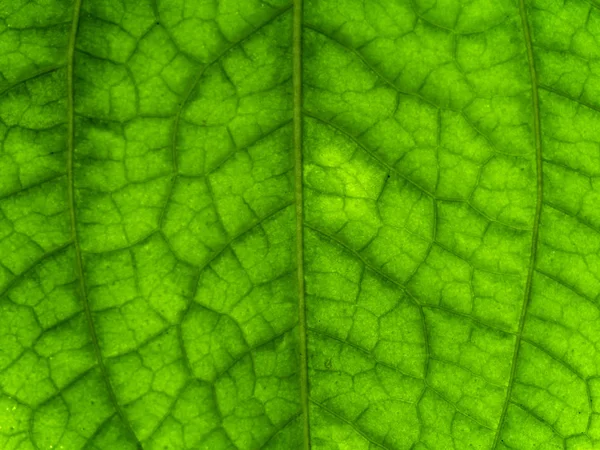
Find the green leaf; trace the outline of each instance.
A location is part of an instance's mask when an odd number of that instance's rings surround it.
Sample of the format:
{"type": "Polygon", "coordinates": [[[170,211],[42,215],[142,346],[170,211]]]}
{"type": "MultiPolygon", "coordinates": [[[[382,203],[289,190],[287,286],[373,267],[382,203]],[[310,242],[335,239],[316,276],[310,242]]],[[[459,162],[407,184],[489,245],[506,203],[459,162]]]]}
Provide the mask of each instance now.
{"type": "Polygon", "coordinates": [[[0,450],[226,450],[335,450],[600,449],[600,2],[592,0],[8,0],[0,3],[0,450]]]}

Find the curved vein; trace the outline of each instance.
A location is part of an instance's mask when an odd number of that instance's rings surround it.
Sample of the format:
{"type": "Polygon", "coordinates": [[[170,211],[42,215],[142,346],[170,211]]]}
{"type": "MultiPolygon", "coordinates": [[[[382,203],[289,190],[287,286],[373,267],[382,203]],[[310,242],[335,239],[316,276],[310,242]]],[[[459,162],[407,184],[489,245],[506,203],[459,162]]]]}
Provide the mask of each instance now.
{"type": "Polygon", "coordinates": [[[519,8],[527,54],[528,63],[531,81],[531,88],[534,126],[534,135],[536,159],[537,183],[536,206],[532,234],[529,267],[526,281],[524,297],[514,348],[506,395],[494,439],[492,448],[497,448],[511,398],[523,333],[524,324],[532,290],[532,282],[535,269],[540,222],[543,200],[543,183],[540,110],[539,101],[539,89],[535,64],[533,54],[533,45],[530,28],[528,21],[525,0],[519,0],[519,8]]]}
{"type": "MultiPolygon", "coordinates": [[[[177,144],[177,139],[179,131],[181,119],[185,106],[189,101],[192,94],[209,68],[215,65],[233,49],[252,37],[256,33],[277,19],[290,9],[292,5],[287,5],[279,10],[272,16],[256,28],[253,29],[243,37],[237,41],[233,42],[214,58],[200,69],[195,78],[193,78],[183,94],[181,102],[178,106],[174,121],[171,139],[172,177],[170,189],[159,222],[161,228],[164,220],[164,211],[172,195],[175,180],[179,174],[177,144]]],[[[156,10],[154,14],[158,14],[156,10]]]]}
{"type": "Polygon", "coordinates": [[[77,228],[76,205],[74,175],[74,156],[75,146],[74,141],[75,121],[74,98],[74,64],[75,44],[78,30],[81,11],[82,0],[74,0],[72,26],[69,38],[67,61],[67,82],[68,86],[67,93],[67,121],[68,125],[67,150],[68,199],[69,203],[71,236],[75,250],[75,263],[77,276],[79,280],[79,289],[89,330],[93,348],[101,376],[105,384],[111,403],[127,431],[139,449],[143,448],[119,404],[110,380],[108,372],[103,360],[90,305],[84,275],[83,258],[77,228]]]}

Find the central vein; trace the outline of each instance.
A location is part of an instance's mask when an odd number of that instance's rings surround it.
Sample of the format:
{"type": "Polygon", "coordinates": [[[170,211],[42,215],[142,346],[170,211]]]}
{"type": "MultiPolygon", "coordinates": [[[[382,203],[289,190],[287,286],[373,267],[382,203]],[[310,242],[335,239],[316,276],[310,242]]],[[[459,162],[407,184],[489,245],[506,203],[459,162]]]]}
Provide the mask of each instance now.
{"type": "Polygon", "coordinates": [[[522,338],[525,319],[532,292],[532,284],[536,261],[540,222],[543,200],[542,146],[541,141],[541,127],[538,84],[533,52],[533,46],[526,8],[525,0],[520,0],[519,8],[526,47],[531,83],[531,89],[534,125],[534,136],[536,156],[537,187],[536,206],[533,226],[529,265],[522,308],[516,337],[510,376],[503,408],[492,448],[497,447],[505,420],[512,393],[522,338]]]}
{"type": "Polygon", "coordinates": [[[296,232],[297,276],[299,307],[299,338],[301,402],[303,415],[303,435],[304,443],[303,448],[306,450],[310,449],[309,402],[307,342],[306,303],[304,277],[303,194],[302,121],[302,38],[303,4],[302,0],[293,0],[293,130],[293,136],[295,168],[295,195],[296,217],[296,232]]]}

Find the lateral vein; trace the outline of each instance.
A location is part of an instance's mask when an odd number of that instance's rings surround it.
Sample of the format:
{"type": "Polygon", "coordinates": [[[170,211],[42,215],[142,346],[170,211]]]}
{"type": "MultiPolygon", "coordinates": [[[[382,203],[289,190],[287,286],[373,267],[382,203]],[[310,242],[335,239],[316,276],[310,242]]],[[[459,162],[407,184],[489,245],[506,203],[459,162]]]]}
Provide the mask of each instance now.
{"type": "MultiPolygon", "coordinates": [[[[173,194],[176,178],[180,176],[178,164],[178,137],[181,119],[183,112],[193,93],[208,70],[223,59],[228,53],[252,37],[258,32],[276,20],[292,8],[291,4],[280,9],[272,16],[257,27],[251,30],[244,36],[238,40],[231,43],[209,62],[203,65],[187,86],[179,103],[174,119],[170,146],[172,163],[170,187],[167,195],[167,199],[159,217],[159,228],[163,227],[168,204],[173,194]]],[[[155,16],[159,17],[156,7],[156,2],[154,0],[155,16]]]]}
{"type": "Polygon", "coordinates": [[[310,450],[309,395],[307,330],[305,285],[304,274],[304,240],[303,181],[302,103],[302,38],[303,16],[303,0],[293,0],[293,126],[293,136],[295,168],[296,233],[297,277],[299,305],[299,341],[301,402],[303,415],[303,437],[305,450],[310,450]]]}
{"type": "Polygon", "coordinates": [[[111,402],[120,419],[135,442],[138,449],[143,449],[123,411],[118,402],[102,357],[89,301],[84,275],[84,269],[82,253],[77,230],[77,224],[74,176],[75,126],[74,91],[74,64],[75,46],[81,12],[82,0],[75,0],[73,8],[73,16],[67,52],[67,123],[68,127],[67,144],[67,161],[68,195],[70,214],[70,222],[71,234],[75,252],[75,263],[81,297],[95,355],[101,376],[104,382],[111,402]]]}
{"type": "Polygon", "coordinates": [[[496,448],[499,442],[501,433],[506,417],[512,393],[520,349],[523,338],[523,329],[527,311],[531,298],[533,275],[534,277],[539,235],[539,230],[543,200],[543,166],[541,136],[541,127],[539,97],[539,87],[533,52],[533,44],[526,9],[525,0],[519,0],[519,9],[526,46],[529,70],[530,74],[534,125],[534,139],[536,155],[537,190],[536,199],[536,206],[533,225],[529,265],[525,288],[524,297],[516,336],[510,373],[505,400],[496,432],[492,448],[496,448]]]}

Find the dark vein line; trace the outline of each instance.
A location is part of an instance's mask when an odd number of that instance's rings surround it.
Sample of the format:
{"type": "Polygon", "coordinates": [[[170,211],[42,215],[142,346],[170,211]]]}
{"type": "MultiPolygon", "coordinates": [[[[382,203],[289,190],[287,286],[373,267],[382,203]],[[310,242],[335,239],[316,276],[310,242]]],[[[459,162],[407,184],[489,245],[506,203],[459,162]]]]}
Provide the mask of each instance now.
{"type": "Polygon", "coordinates": [[[600,306],[598,305],[597,300],[578,290],[574,287],[569,285],[568,283],[556,276],[550,274],[541,269],[537,268],[534,270],[539,274],[551,280],[557,284],[561,287],[570,291],[571,293],[576,295],[583,300],[587,301],[591,305],[600,310],[600,306]]]}
{"type": "MultiPolygon", "coordinates": [[[[374,357],[369,351],[349,342],[331,335],[325,332],[316,329],[310,328],[310,331],[320,335],[326,338],[334,340],[354,348],[359,351],[365,354],[377,364],[392,370],[401,375],[410,378],[421,381],[423,382],[427,389],[431,390],[445,402],[452,406],[457,412],[463,415],[485,429],[492,430],[492,428],[467,412],[462,410],[457,404],[448,398],[428,381],[425,373],[425,378],[415,377],[414,375],[410,375],[393,365],[383,362],[374,357]]],[[[482,379],[488,383],[493,384],[487,380],[481,375],[474,373],[465,367],[459,366],[462,370],[468,371],[478,378],[482,379]]],[[[430,358],[433,360],[442,361],[441,360],[434,358],[430,358]]],[[[446,360],[441,362],[448,363],[446,360]]],[[[418,401],[414,403],[418,405],[418,401]]]]}
{"type": "Polygon", "coordinates": [[[53,182],[61,178],[62,178],[67,174],[61,173],[48,178],[44,179],[20,188],[19,190],[16,190],[0,196],[0,200],[4,200],[11,197],[17,196],[24,193],[29,190],[32,190],[38,188],[44,184],[53,182]]]}
{"type": "Polygon", "coordinates": [[[297,413],[297,414],[292,415],[290,419],[288,420],[275,431],[261,446],[259,450],[261,450],[265,448],[282,432],[290,425],[296,420],[300,417],[301,413],[297,413]]]}
{"type": "Polygon", "coordinates": [[[96,429],[92,434],[92,435],[85,439],[84,444],[82,448],[85,449],[92,447],[90,446],[92,445],[88,446],[88,444],[92,443],[97,437],[105,428],[105,427],[111,423],[111,422],[115,417],[116,413],[113,413],[105,419],[98,425],[96,429]]]}
{"type": "Polygon", "coordinates": [[[248,227],[241,231],[233,237],[228,241],[218,250],[204,263],[199,267],[198,271],[201,273],[208,267],[225,251],[237,240],[265,222],[280,212],[284,210],[293,204],[291,201],[290,201],[277,208],[255,222],[248,227]]]}
{"type": "MultiPolygon", "coordinates": [[[[563,440],[563,443],[566,443],[566,439],[572,436],[565,436],[558,431],[552,423],[547,420],[543,418],[537,413],[531,409],[524,405],[519,403],[513,402],[514,406],[517,407],[527,414],[531,416],[539,422],[549,427],[552,431],[552,432],[563,440]]],[[[565,448],[567,447],[562,447],[565,448]]]]}
{"type": "Polygon", "coordinates": [[[593,395],[591,391],[590,382],[586,382],[585,384],[587,397],[588,403],[587,401],[588,409],[588,418],[586,428],[586,434],[588,434],[592,425],[592,421],[594,418],[595,414],[593,414],[594,410],[593,405],[592,395],[593,395]]]}
{"type": "Polygon", "coordinates": [[[372,150],[352,135],[338,125],[311,112],[305,110],[304,115],[331,128],[332,130],[336,131],[348,139],[354,144],[366,153],[376,162],[381,166],[389,171],[394,173],[415,187],[421,192],[431,198],[436,198],[434,193],[430,192],[425,188],[418,184],[381,158],[372,150]]]}
{"type": "Polygon", "coordinates": [[[58,66],[52,66],[43,68],[39,70],[33,74],[24,78],[22,78],[16,81],[2,89],[0,89],[0,96],[17,87],[21,85],[44,75],[52,73],[57,71],[66,66],[60,65],[58,66]]]}
{"type": "Polygon", "coordinates": [[[450,308],[441,304],[428,304],[424,303],[422,307],[431,310],[438,311],[458,317],[471,322],[477,326],[485,328],[504,335],[516,336],[516,333],[509,330],[504,329],[492,324],[484,322],[484,321],[476,316],[461,312],[450,308]]]}
{"type": "Polygon", "coordinates": [[[110,400],[124,427],[135,443],[138,450],[143,448],[119,404],[112,386],[107,369],[104,363],[94,324],[84,276],[83,258],[77,230],[76,206],[74,172],[75,132],[74,85],[74,64],[75,46],[81,11],[82,0],[74,0],[72,26],[70,33],[67,57],[67,82],[68,86],[67,113],[68,130],[67,141],[68,157],[67,161],[68,193],[70,216],[70,224],[72,239],[75,250],[75,260],[76,270],[79,281],[79,289],[87,321],[94,352],[101,376],[105,384],[110,400]]]}
{"type": "Polygon", "coordinates": [[[14,275],[14,276],[0,291],[0,297],[4,296],[7,293],[19,282],[32,271],[37,267],[44,261],[57,255],[61,252],[68,248],[72,244],[71,239],[53,249],[46,252],[39,257],[32,261],[30,265],[23,270],[18,274],[14,275]]]}
{"type": "Polygon", "coordinates": [[[427,388],[441,399],[448,404],[458,413],[462,415],[468,419],[472,421],[479,426],[487,430],[493,431],[493,428],[472,415],[468,412],[464,410],[456,403],[450,399],[443,393],[433,386],[426,380],[426,384],[427,388]]]}
{"type": "MultiPolygon", "coordinates": [[[[442,111],[450,111],[461,116],[472,129],[483,138],[494,152],[514,158],[520,158],[520,154],[513,154],[508,151],[504,151],[498,148],[498,145],[492,141],[485,133],[481,131],[465,113],[463,109],[457,109],[446,106],[439,105],[420,94],[419,92],[422,88],[418,88],[416,92],[407,91],[397,86],[396,82],[388,77],[362,54],[360,51],[334,38],[325,31],[314,25],[310,24],[304,24],[304,28],[308,29],[322,36],[346,51],[351,53],[357,57],[380,81],[388,86],[400,95],[416,98],[428,105],[442,111]]],[[[397,103],[400,100],[396,99],[397,103]]]]}
{"type": "Polygon", "coordinates": [[[336,341],[343,345],[346,345],[360,352],[375,362],[373,363],[385,367],[403,376],[411,379],[425,382],[425,379],[408,373],[404,371],[400,368],[390,363],[388,363],[377,358],[372,351],[359,345],[335,336],[313,327],[308,327],[311,333],[317,334],[324,338],[336,341]]]}
{"type": "MultiPolygon", "coordinates": [[[[271,17],[257,27],[253,29],[240,39],[232,43],[228,46],[212,60],[202,67],[185,90],[175,116],[171,141],[172,172],[171,177],[172,177],[171,184],[165,205],[169,202],[173,192],[175,180],[179,174],[177,144],[180,125],[182,115],[186,105],[189,101],[192,94],[207,71],[229,53],[233,49],[252,37],[256,33],[277,19],[290,9],[292,5],[287,5],[279,10],[271,17]]],[[[167,208],[165,207],[159,221],[160,227],[162,227],[164,220],[164,212],[167,208]]]]}
{"type": "MultiPolygon", "coordinates": [[[[196,297],[200,283],[200,278],[205,269],[206,269],[224,253],[237,240],[254,229],[280,212],[291,206],[294,202],[288,202],[280,208],[278,208],[268,214],[237,234],[226,243],[200,267],[199,267],[192,283],[192,291],[190,295],[190,300],[185,310],[181,312],[180,321],[182,322],[184,318],[188,315],[193,306],[200,306],[209,310],[208,306],[194,301],[196,297]]],[[[183,340],[180,339],[179,344],[183,352],[185,353],[185,348],[183,345],[183,340]]],[[[188,364],[188,370],[193,373],[189,359],[186,361],[188,364]]],[[[223,314],[221,311],[213,311],[219,314],[223,314]]],[[[178,325],[179,333],[182,325],[178,325]]]]}
{"type": "Polygon", "coordinates": [[[576,221],[580,225],[596,233],[600,234],[600,229],[587,220],[580,217],[578,213],[574,214],[569,212],[558,205],[550,201],[544,200],[544,205],[567,217],[569,219],[576,221]]]}
{"type": "Polygon", "coordinates": [[[506,395],[495,436],[492,448],[497,448],[511,398],[523,333],[524,324],[528,306],[530,302],[532,290],[532,284],[535,268],[539,235],[540,222],[543,200],[543,179],[540,108],[539,101],[539,89],[533,51],[533,44],[526,9],[525,0],[519,0],[519,10],[527,52],[527,56],[531,82],[532,103],[534,126],[534,136],[536,156],[537,183],[536,204],[532,235],[529,266],[525,288],[524,296],[514,348],[511,366],[511,372],[509,377],[506,395]]]}
{"type": "Polygon", "coordinates": [[[307,322],[304,265],[304,236],[303,185],[303,171],[302,110],[303,106],[302,97],[302,42],[303,20],[303,0],[293,0],[293,28],[292,32],[293,46],[293,135],[295,170],[295,195],[296,229],[297,281],[298,294],[299,327],[299,345],[301,402],[303,417],[303,448],[307,450],[311,449],[310,434],[309,407],[308,343],[307,332],[307,322]]]}
{"type": "MultiPolygon", "coordinates": [[[[269,345],[282,338],[287,334],[293,331],[295,326],[288,328],[277,334],[268,338],[262,342],[253,345],[249,345],[246,343],[247,346],[242,353],[235,357],[225,368],[221,370],[215,375],[213,383],[217,380],[223,377],[237,365],[241,361],[247,357],[252,357],[252,354],[258,350],[269,345]]],[[[234,321],[239,326],[237,322],[229,312],[221,312],[208,308],[201,304],[197,304],[195,305],[215,313],[220,316],[224,316],[234,321]]]]}
{"type": "MultiPolygon", "coordinates": [[[[181,359],[183,363],[185,369],[189,376],[193,376],[194,371],[193,370],[190,358],[189,357],[187,349],[184,342],[182,324],[177,324],[175,328],[176,328],[176,332],[178,344],[181,350],[181,359]]],[[[186,310],[190,310],[187,307],[186,310]]],[[[190,300],[190,305],[192,302],[190,300]]]]}
{"type": "Polygon", "coordinates": [[[527,338],[522,338],[522,342],[527,344],[534,348],[538,351],[546,355],[567,370],[573,374],[582,381],[587,384],[587,377],[583,374],[576,368],[566,361],[561,359],[564,355],[562,357],[554,354],[551,350],[544,348],[541,344],[527,338]]]}
{"type": "MultiPolygon", "coordinates": [[[[158,228],[149,231],[147,235],[143,236],[138,239],[128,242],[122,246],[112,248],[104,251],[100,250],[86,250],[86,253],[90,255],[108,255],[117,253],[122,252],[131,248],[142,244],[149,240],[153,237],[157,235],[163,236],[161,232],[158,228]]],[[[181,263],[188,264],[184,261],[178,261],[181,263]]],[[[170,243],[164,242],[168,245],[170,243]]]]}
{"type": "Polygon", "coordinates": [[[471,209],[484,218],[489,222],[493,222],[505,227],[518,231],[524,231],[527,229],[506,223],[498,219],[494,219],[482,210],[474,205],[470,199],[452,198],[439,196],[435,192],[431,192],[426,188],[420,185],[409,177],[381,158],[376,153],[357,138],[340,126],[310,111],[304,110],[303,112],[304,116],[309,117],[339,133],[349,140],[366,153],[377,163],[390,172],[396,175],[418,190],[421,193],[432,199],[437,211],[437,202],[458,203],[468,205],[471,209]]]}
{"type": "Polygon", "coordinates": [[[441,108],[433,102],[427,99],[420,94],[406,91],[401,89],[372,63],[359,51],[344,43],[343,43],[327,34],[327,32],[312,24],[304,24],[304,27],[326,38],[348,52],[349,52],[356,56],[369,70],[385,84],[398,93],[398,94],[417,98],[429,105],[438,109],[441,108]]]}
{"type": "MultiPolygon", "coordinates": [[[[154,439],[155,435],[161,428],[168,419],[172,417],[173,413],[185,391],[190,387],[190,385],[196,381],[196,379],[192,377],[188,377],[188,378],[178,390],[172,398],[173,399],[170,404],[166,412],[158,422],[156,422],[152,429],[148,434],[150,439],[154,439]]],[[[133,400],[132,403],[133,403],[137,400],[133,400]]]]}
{"type": "Polygon", "coordinates": [[[484,372],[478,373],[466,365],[462,366],[460,362],[455,362],[448,359],[445,359],[441,356],[437,357],[433,356],[429,358],[434,361],[441,366],[445,366],[454,368],[459,370],[463,372],[467,372],[472,378],[475,378],[484,382],[488,385],[498,389],[503,389],[505,386],[494,381],[489,378],[484,372]]]}
{"type": "MultiPolygon", "coordinates": [[[[556,167],[566,171],[573,172],[577,175],[586,178],[588,182],[591,182],[597,175],[585,172],[583,168],[576,168],[572,167],[565,163],[561,161],[543,157],[544,164],[548,164],[556,167]]],[[[571,144],[571,142],[557,139],[555,136],[554,140],[560,143],[564,143],[571,144]]],[[[548,204],[548,201],[545,200],[545,204],[548,204]]]]}
{"type": "Polygon", "coordinates": [[[429,364],[428,362],[430,355],[429,337],[427,333],[427,326],[425,318],[424,305],[406,287],[406,286],[387,275],[380,269],[374,266],[370,263],[358,252],[354,250],[337,238],[309,224],[303,225],[323,238],[324,238],[341,247],[356,258],[363,264],[364,268],[369,270],[401,290],[409,301],[415,305],[419,310],[420,317],[423,325],[424,341],[426,356],[424,368],[426,377],[429,364]]]}
{"type": "Polygon", "coordinates": [[[384,445],[376,441],[359,428],[355,423],[332,410],[323,404],[311,399],[310,401],[317,406],[327,413],[341,421],[349,426],[358,434],[372,445],[377,447],[383,449],[387,450],[389,448],[384,445]]]}
{"type": "Polygon", "coordinates": [[[408,291],[406,286],[385,273],[379,268],[375,266],[367,260],[357,251],[353,249],[337,238],[311,224],[308,223],[303,226],[313,231],[320,236],[342,248],[361,262],[366,268],[403,291],[415,305],[419,307],[424,306],[418,301],[408,291]]]}
{"type": "Polygon", "coordinates": [[[558,90],[548,85],[539,85],[539,88],[560,97],[573,102],[588,109],[593,110],[596,112],[600,112],[600,107],[594,105],[583,100],[578,99],[565,93],[558,90]]]}
{"type": "Polygon", "coordinates": [[[205,178],[214,173],[221,168],[231,159],[240,153],[245,152],[256,146],[270,137],[294,121],[291,119],[287,119],[266,132],[262,133],[260,137],[247,144],[240,147],[237,147],[224,157],[213,167],[198,176],[190,175],[180,175],[181,178],[194,178],[198,179],[205,178]]]}
{"type": "MultiPolygon", "coordinates": [[[[137,341],[136,346],[125,350],[120,352],[116,352],[110,356],[113,359],[117,359],[124,356],[138,353],[139,349],[143,348],[149,344],[149,343],[154,342],[168,334],[175,329],[176,325],[167,326],[156,333],[140,341],[137,341]]],[[[113,309],[109,306],[99,311],[107,311],[113,309]]]]}

